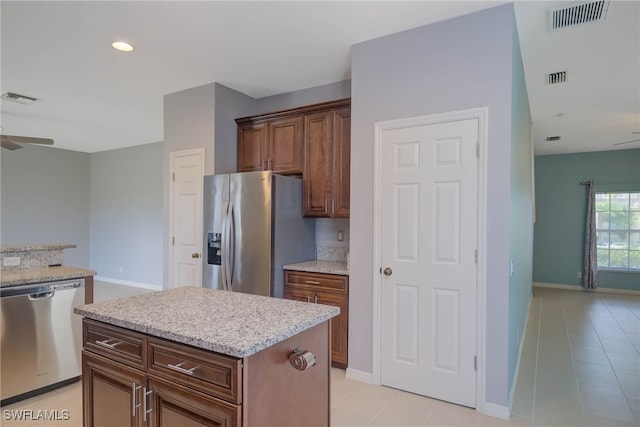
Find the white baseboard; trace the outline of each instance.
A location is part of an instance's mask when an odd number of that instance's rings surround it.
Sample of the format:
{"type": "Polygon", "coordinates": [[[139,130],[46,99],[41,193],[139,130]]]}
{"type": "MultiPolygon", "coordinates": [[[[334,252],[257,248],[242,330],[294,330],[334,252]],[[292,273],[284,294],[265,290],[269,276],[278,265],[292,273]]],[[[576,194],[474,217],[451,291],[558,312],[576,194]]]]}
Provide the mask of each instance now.
{"type": "Polygon", "coordinates": [[[349,379],[358,381],[363,382],[368,384],[379,385],[375,383],[373,373],[358,370],[351,368],[346,368],[346,378],[349,379]]]}
{"type": "Polygon", "coordinates": [[[161,290],[163,289],[161,285],[149,284],[143,283],[124,280],[112,278],[101,276],[95,276],[94,279],[96,281],[111,283],[128,286],[139,288],[149,289],[156,290],[161,290]]]}
{"type": "Polygon", "coordinates": [[[574,291],[594,292],[601,293],[626,294],[627,295],[640,295],[640,291],[636,290],[619,289],[613,288],[599,287],[594,290],[590,289],[586,289],[579,285],[571,285],[551,283],[537,282],[533,282],[533,287],[560,289],[574,291]]]}
{"type": "Polygon", "coordinates": [[[509,407],[487,402],[485,402],[481,405],[477,405],[479,406],[475,409],[479,412],[486,415],[505,420],[510,420],[510,411],[509,407]]]}

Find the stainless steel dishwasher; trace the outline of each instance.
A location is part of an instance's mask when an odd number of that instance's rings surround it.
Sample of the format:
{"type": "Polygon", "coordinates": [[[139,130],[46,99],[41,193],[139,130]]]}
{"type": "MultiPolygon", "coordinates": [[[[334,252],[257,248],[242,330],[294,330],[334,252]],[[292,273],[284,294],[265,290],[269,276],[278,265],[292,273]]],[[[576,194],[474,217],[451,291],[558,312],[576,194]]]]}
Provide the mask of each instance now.
{"type": "Polygon", "coordinates": [[[73,313],[73,307],[84,304],[84,278],[69,280],[0,288],[0,333],[1,381],[0,385],[2,405],[8,404],[77,381],[81,373],[81,350],[82,330],[81,317],[73,313]]]}

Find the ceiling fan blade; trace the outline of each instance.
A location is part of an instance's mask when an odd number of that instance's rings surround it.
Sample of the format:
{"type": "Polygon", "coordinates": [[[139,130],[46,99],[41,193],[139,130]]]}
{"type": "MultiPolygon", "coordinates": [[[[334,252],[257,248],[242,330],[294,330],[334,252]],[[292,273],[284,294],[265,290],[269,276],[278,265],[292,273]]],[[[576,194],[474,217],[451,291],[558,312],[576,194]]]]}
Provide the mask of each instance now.
{"type": "Polygon", "coordinates": [[[612,144],[614,145],[614,146],[626,144],[630,143],[639,142],[640,142],[640,139],[635,139],[637,140],[633,140],[622,142],[612,144]]]}
{"type": "Polygon", "coordinates": [[[4,139],[1,139],[0,144],[1,147],[8,150],[13,151],[21,148],[23,147],[19,145],[4,139]]]}
{"type": "Polygon", "coordinates": [[[34,144],[53,145],[54,143],[53,139],[46,138],[32,137],[21,136],[9,135],[0,135],[2,142],[8,141],[16,143],[29,143],[34,144]]]}

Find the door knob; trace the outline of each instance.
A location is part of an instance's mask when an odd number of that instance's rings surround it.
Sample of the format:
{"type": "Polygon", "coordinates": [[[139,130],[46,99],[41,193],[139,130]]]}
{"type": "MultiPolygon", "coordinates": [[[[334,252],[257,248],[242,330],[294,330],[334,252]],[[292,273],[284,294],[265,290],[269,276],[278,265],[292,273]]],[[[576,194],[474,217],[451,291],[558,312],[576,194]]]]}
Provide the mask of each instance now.
{"type": "Polygon", "coordinates": [[[383,270],[384,275],[388,276],[392,275],[392,269],[388,267],[384,269],[384,272],[383,270]]]}
{"type": "Polygon", "coordinates": [[[191,255],[191,257],[196,259],[200,257],[200,254],[196,252],[191,255]]]}

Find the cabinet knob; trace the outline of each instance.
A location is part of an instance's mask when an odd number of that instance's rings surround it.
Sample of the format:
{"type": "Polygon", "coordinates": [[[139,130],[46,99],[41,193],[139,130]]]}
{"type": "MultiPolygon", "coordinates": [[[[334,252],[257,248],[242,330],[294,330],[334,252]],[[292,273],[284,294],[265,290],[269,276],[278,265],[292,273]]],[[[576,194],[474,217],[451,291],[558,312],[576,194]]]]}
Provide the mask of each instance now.
{"type": "Polygon", "coordinates": [[[315,355],[311,352],[306,350],[300,350],[297,348],[293,350],[293,351],[289,357],[289,361],[292,366],[296,369],[302,371],[307,369],[316,365],[316,359],[315,355]]]}

